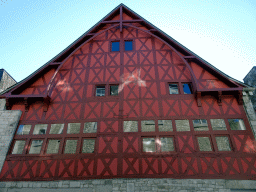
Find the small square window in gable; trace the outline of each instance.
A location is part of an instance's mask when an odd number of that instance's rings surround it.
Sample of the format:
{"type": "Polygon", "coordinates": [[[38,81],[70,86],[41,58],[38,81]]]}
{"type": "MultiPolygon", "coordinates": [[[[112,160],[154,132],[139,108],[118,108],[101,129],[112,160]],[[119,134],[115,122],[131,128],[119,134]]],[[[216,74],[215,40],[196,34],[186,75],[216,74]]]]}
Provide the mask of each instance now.
{"type": "Polygon", "coordinates": [[[96,86],[96,96],[105,96],[105,86],[96,86]]]}
{"type": "Polygon", "coordinates": [[[114,41],[116,42],[111,42],[111,50],[112,52],[119,51],[120,51],[120,42],[118,41],[114,41]]]}
{"type": "Polygon", "coordinates": [[[173,83],[169,83],[169,94],[179,94],[178,84],[173,83]]]}
{"type": "Polygon", "coordinates": [[[132,51],[133,49],[133,41],[125,41],[125,51],[132,51]]]}

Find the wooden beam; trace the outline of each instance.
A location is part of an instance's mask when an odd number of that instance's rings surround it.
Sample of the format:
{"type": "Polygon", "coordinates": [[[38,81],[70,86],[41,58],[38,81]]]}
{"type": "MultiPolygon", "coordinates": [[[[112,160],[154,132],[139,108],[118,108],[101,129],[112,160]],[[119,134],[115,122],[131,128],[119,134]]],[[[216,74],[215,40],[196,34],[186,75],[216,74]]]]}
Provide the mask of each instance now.
{"type": "Polygon", "coordinates": [[[185,56],[182,58],[187,59],[193,59],[197,57],[193,56],[185,56]]]}
{"type": "Polygon", "coordinates": [[[122,28],[123,22],[122,24],[123,20],[123,6],[121,6],[120,9],[120,33],[122,33],[122,28]]]}

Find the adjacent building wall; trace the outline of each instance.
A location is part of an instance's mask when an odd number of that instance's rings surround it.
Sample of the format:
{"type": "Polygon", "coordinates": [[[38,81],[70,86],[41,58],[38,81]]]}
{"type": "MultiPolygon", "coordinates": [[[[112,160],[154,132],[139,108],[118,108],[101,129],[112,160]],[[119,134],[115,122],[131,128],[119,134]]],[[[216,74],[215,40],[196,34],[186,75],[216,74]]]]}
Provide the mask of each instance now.
{"type": "Polygon", "coordinates": [[[0,92],[4,91],[4,90],[13,85],[17,83],[16,82],[4,69],[0,69],[0,92]]]}
{"type": "Polygon", "coordinates": [[[5,99],[0,99],[0,169],[1,171],[4,162],[11,143],[16,129],[22,112],[18,110],[5,110],[5,99]]]}
{"type": "MultiPolygon", "coordinates": [[[[245,77],[243,80],[244,80],[244,84],[245,83],[255,88],[256,88],[256,67],[255,65],[245,77]]],[[[253,105],[254,111],[256,111],[256,89],[255,91],[254,89],[253,94],[249,95],[253,105]]]]}

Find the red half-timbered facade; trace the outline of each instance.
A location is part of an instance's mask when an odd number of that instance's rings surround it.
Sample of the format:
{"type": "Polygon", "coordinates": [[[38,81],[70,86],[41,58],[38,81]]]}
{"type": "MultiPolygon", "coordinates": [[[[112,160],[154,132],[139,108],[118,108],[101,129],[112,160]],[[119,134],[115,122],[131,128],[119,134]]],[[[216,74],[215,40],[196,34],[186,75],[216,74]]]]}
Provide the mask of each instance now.
{"type": "Polygon", "coordinates": [[[30,76],[5,92],[2,97],[6,99],[6,106],[8,110],[22,110],[22,115],[0,175],[1,181],[27,180],[74,180],[104,178],[190,178],[211,179],[215,178],[226,179],[255,179],[256,173],[256,157],[254,153],[253,143],[254,137],[243,107],[242,92],[244,85],[228,77],[125,6],[121,4],[92,28],[61,53],[30,76]]]}

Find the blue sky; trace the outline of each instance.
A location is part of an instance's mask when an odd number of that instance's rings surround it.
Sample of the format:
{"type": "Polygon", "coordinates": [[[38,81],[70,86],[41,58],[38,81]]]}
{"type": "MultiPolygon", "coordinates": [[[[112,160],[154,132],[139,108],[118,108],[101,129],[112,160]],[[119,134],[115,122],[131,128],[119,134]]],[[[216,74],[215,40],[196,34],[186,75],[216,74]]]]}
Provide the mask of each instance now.
{"type": "Polygon", "coordinates": [[[117,6],[122,3],[168,34],[189,49],[228,75],[238,80],[242,81],[245,76],[255,64],[256,52],[256,0],[154,0],[148,1],[122,0],[95,0],[91,1],[87,0],[21,0],[0,0],[0,68],[4,68],[10,75],[18,81],[22,80],[55,56],[69,45],[117,6]]]}

